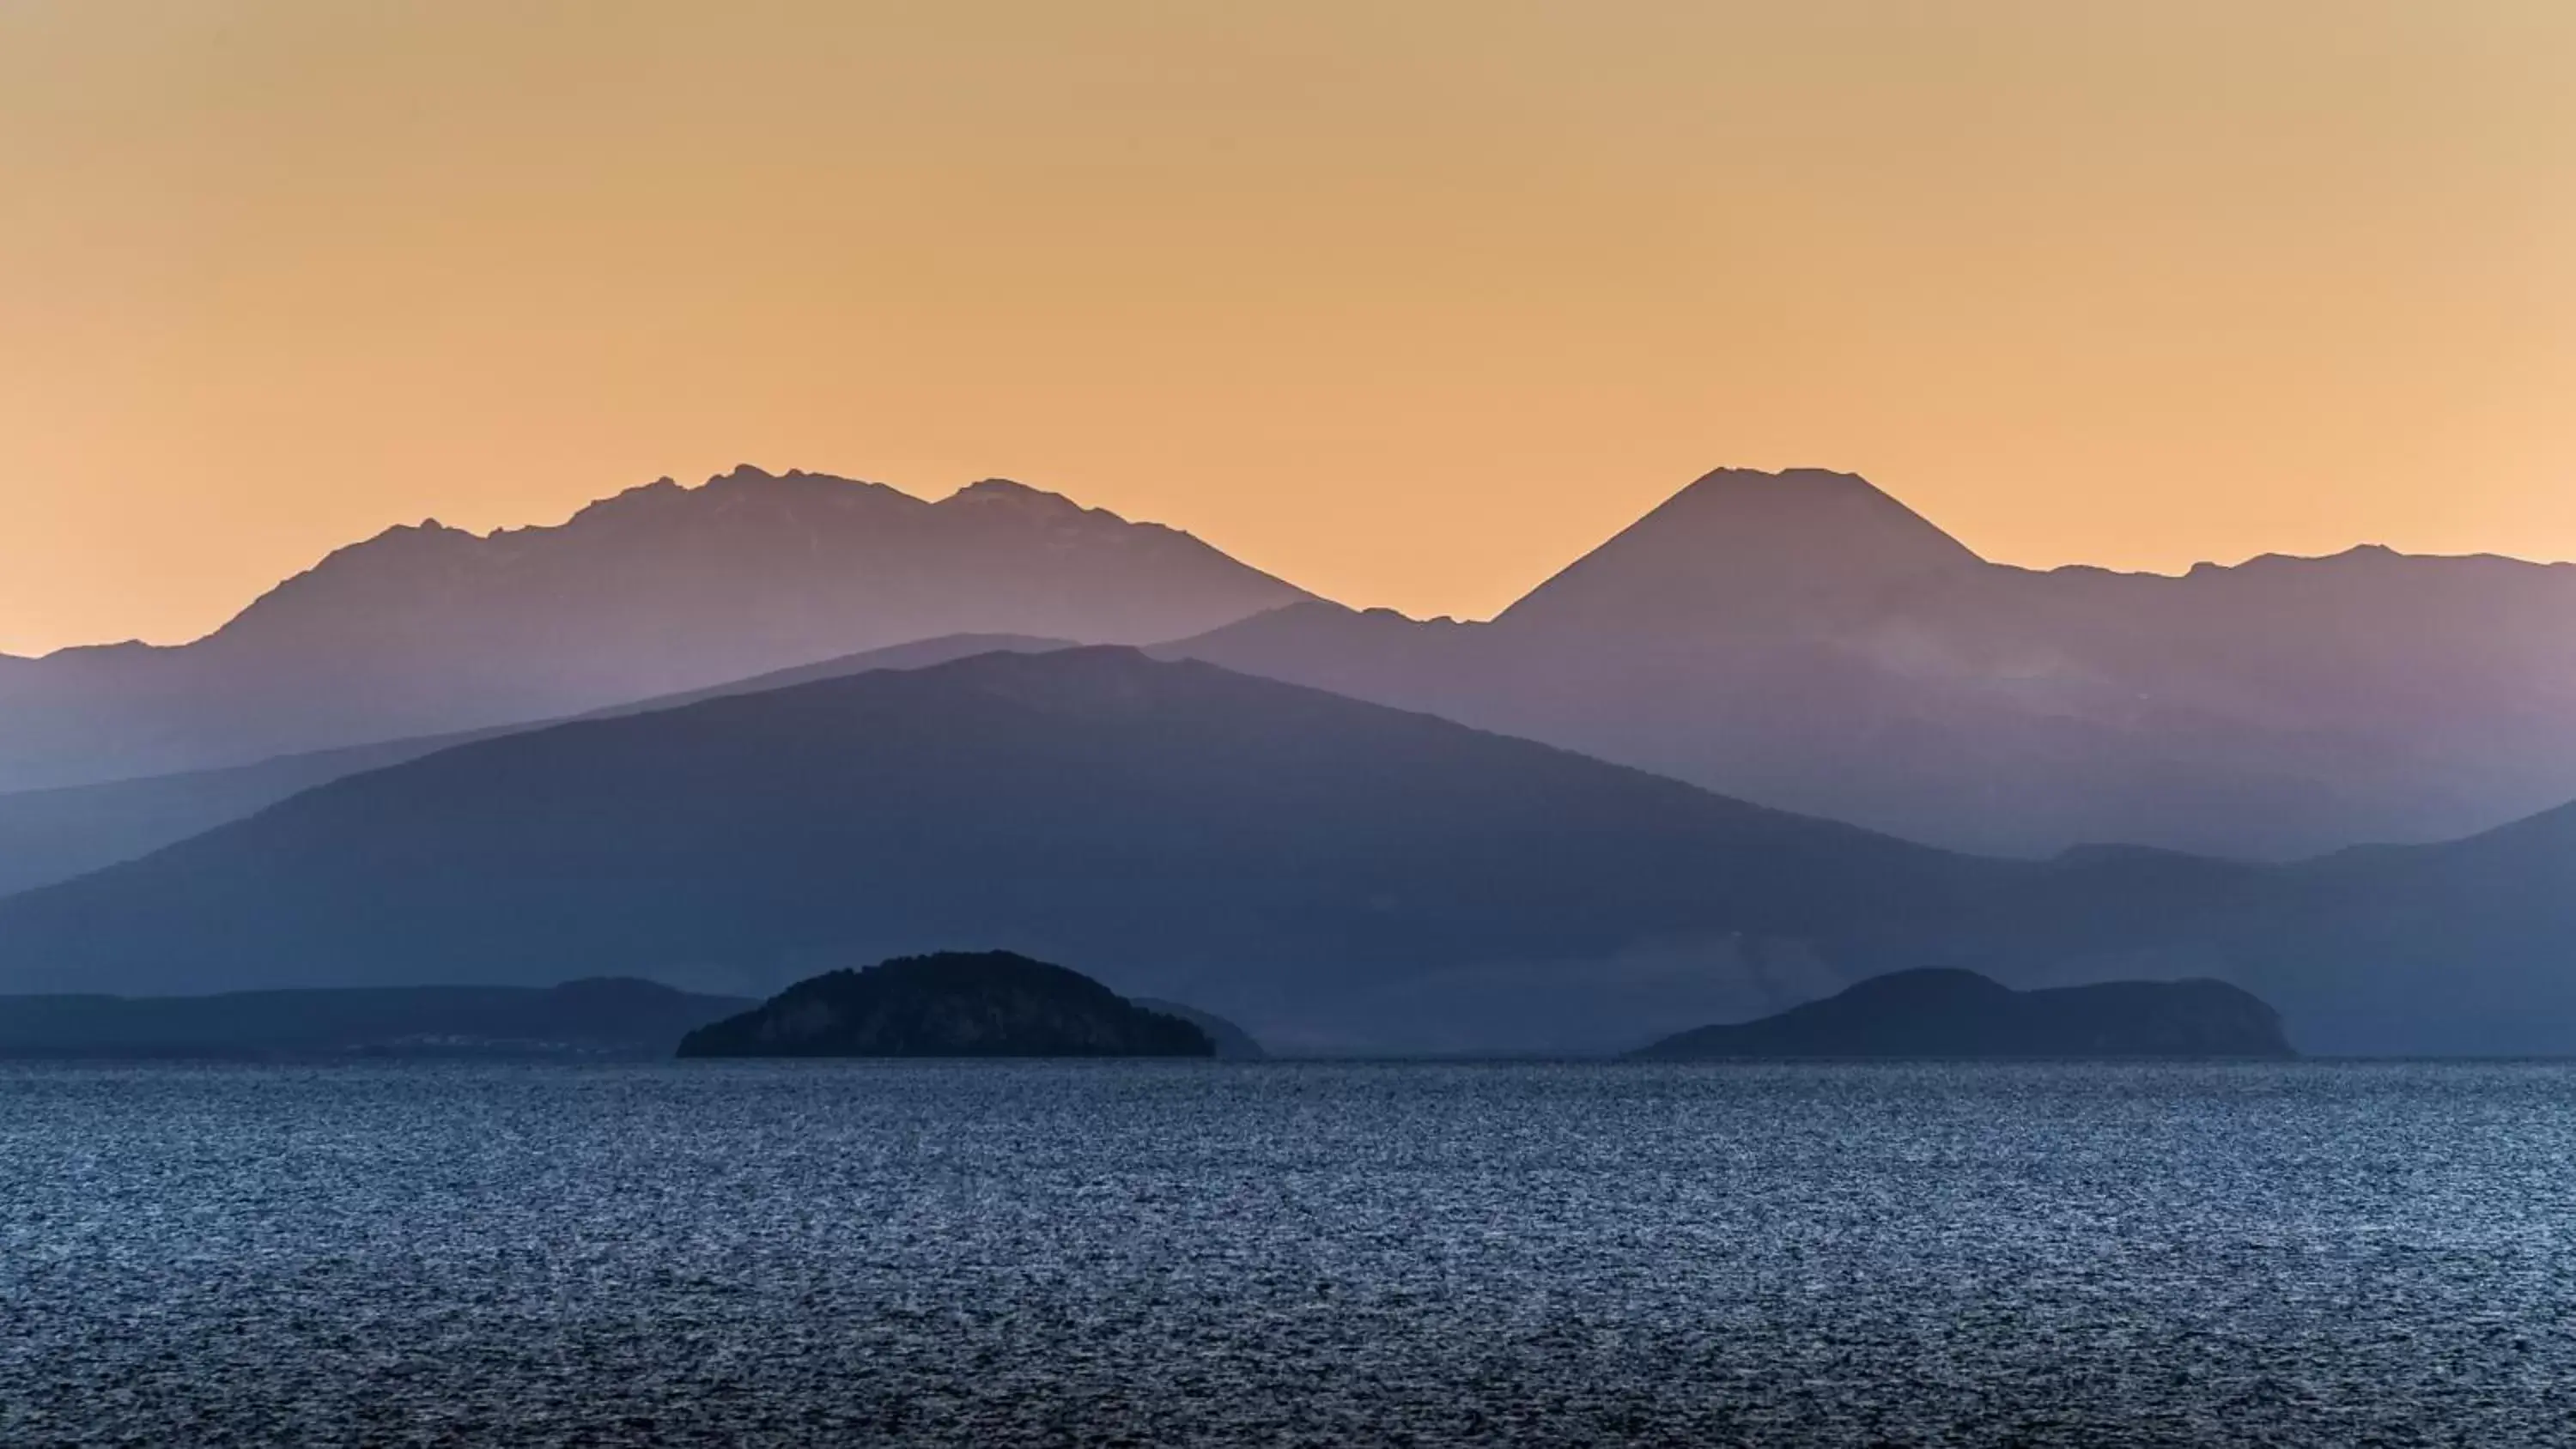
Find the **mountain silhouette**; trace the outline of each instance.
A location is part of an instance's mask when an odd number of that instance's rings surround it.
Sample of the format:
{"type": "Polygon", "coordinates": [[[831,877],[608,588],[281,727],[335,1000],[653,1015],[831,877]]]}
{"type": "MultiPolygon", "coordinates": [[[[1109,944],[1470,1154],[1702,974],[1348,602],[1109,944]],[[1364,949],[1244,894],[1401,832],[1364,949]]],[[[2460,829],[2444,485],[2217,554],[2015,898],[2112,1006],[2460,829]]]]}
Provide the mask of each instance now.
{"type": "Polygon", "coordinates": [[[2121,982],[2018,992],[1970,971],[1925,969],[1872,978],[1833,996],[1760,1021],[1683,1032],[1633,1054],[1648,1059],[1792,1058],[2187,1057],[2279,1058],[2292,1056],[2277,1011],[2243,990],[2218,981],[2121,982]]]}
{"type": "Polygon", "coordinates": [[[1016,1057],[1214,1057],[1219,1052],[1212,1036],[1192,1021],[1131,1002],[1081,973],[1007,952],[945,953],[897,959],[859,970],[841,969],[800,982],[752,1009],[692,1030],[677,1046],[683,1058],[1016,1057]]]}
{"type": "Polygon", "coordinates": [[[1760,802],[1961,849],[2040,857],[2085,842],[2117,842],[2284,861],[2367,841],[2433,841],[2467,835],[2576,796],[2576,569],[2493,558],[2415,558],[2371,547],[2324,559],[2266,558],[2169,577],[2070,568],[2041,572],[1988,563],[1865,481],[1843,473],[1722,471],[1704,478],[1486,624],[1425,623],[1308,600],[1157,649],[1557,744],[1760,802]]]}
{"type": "Polygon", "coordinates": [[[1759,644],[1815,634],[1876,618],[1925,591],[1948,587],[1977,574],[1983,563],[1973,552],[1858,476],[1808,469],[1777,474],[1729,469],[1708,474],[1514,604],[1498,621],[1513,630],[1590,637],[1610,631],[1648,640],[1669,629],[1703,642],[1714,631],[1759,644]]]}
{"type": "Polygon", "coordinates": [[[836,968],[940,950],[1003,949],[1068,965],[1127,995],[1193,1002],[1288,1050],[1601,1050],[1632,1045],[1683,1022],[1748,1020],[1887,972],[1934,964],[1976,969],[2016,988],[2208,975],[2256,992],[2282,1009],[2302,1047],[2326,1051],[2539,1051],[2576,1049],[2575,809],[2452,846],[2353,851],[2300,866],[2243,865],[2130,848],[2031,862],[1973,858],[1723,798],[1675,781],[1433,718],[1133,650],[1084,648],[871,673],[494,738],[326,785],[152,856],[0,903],[0,989],[158,992],[445,981],[530,985],[588,972],[754,996],[836,968]]]}
{"type": "Polygon", "coordinates": [[[0,865],[0,892],[129,854],[419,744],[678,693],[913,639],[980,630],[1126,642],[1543,741],[1776,806],[1964,850],[2041,858],[2080,843],[2117,842],[2252,859],[2295,860],[2357,843],[2457,839],[2576,795],[2576,569],[2493,558],[2415,558],[2369,547],[2322,559],[2263,558],[2174,577],[1993,565],[1860,477],[1817,470],[1713,472],[1483,625],[1344,610],[1239,565],[1190,538],[994,480],[932,504],[872,484],[743,468],[691,490],[663,481],[592,506],[565,525],[479,536],[433,526],[393,530],[286,583],[211,638],[175,650],[122,646],[0,662],[0,792],[0,859],[8,858],[13,819],[41,819],[21,865],[0,865]],[[29,788],[254,766],[230,777],[30,801],[29,788]]]}
{"type": "Polygon", "coordinates": [[[968,633],[1044,634],[1097,643],[1138,643],[1195,633],[1305,596],[1176,530],[1135,522],[1012,482],[990,479],[931,503],[880,485],[800,472],[773,475],[747,465],[692,489],[664,480],[591,505],[564,524],[479,535],[426,522],[341,550],[257,600],[215,634],[186,646],[77,649],[0,669],[0,790],[70,785],[252,762],[273,756],[556,717],[934,636],[968,633]]]}
{"type": "MultiPolygon", "coordinates": [[[[129,860],[258,811],[322,783],[415,759],[447,748],[532,727],[517,724],[287,756],[240,766],[74,787],[0,794],[0,897],[129,860]]],[[[981,653],[1072,647],[1070,641],[1007,635],[956,635],[849,655],[683,693],[590,712],[589,717],[609,717],[879,669],[916,668],[981,653]]]]}

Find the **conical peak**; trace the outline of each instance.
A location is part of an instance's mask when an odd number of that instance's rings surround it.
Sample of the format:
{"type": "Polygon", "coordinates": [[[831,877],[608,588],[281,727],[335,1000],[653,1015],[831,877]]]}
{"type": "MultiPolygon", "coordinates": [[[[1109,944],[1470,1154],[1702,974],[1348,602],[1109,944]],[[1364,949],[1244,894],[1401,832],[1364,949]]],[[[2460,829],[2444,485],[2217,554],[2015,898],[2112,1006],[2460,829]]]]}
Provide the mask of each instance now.
{"type": "Polygon", "coordinates": [[[1544,621],[1648,629],[1717,614],[1740,618],[1834,612],[1905,588],[1979,569],[1984,563],[1972,551],[1858,475],[1821,469],[1759,470],[1721,469],[1705,475],[1515,605],[1503,618],[1521,623],[1544,621]]]}
{"type": "Polygon", "coordinates": [[[1772,471],[1728,467],[1713,470],[1703,475],[1683,490],[1683,494],[1716,493],[1795,488],[1886,496],[1861,475],[1819,468],[1794,468],[1772,471]]]}
{"type": "Polygon", "coordinates": [[[1825,542],[1856,541],[1871,535],[1895,535],[1931,551],[1974,557],[1967,549],[1861,475],[1802,467],[1775,472],[1723,468],[1702,476],[1640,522],[1642,527],[1660,518],[1770,533],[1792,528],[1825,542]]]}

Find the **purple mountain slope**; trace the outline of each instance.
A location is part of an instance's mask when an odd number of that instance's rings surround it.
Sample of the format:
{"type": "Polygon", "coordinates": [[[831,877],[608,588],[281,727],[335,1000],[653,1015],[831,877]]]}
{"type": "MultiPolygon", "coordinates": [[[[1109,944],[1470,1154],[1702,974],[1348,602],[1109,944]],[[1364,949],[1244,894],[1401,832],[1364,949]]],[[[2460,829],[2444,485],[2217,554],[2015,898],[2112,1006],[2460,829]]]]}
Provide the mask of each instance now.
{"type": "MultiPolygon", "coordinates": [[[[330,781],[392,766],[466,744],[552,723],[538,721],[287,755],[243,765],[53,789],[0,793],[0,897],[67,879],[142,855],[250,815],[330,781]]],[[[1067,641],[1010,635],[955,635],[863,652],[691,691],[591,711],[584,718],[617,717],[879,670],[922,668],[985,653],[1045,652],[1073,646],[1067,641]]]]}
{"type": "Polygon", "coordinates": [[[1184,534],[1118,519],[1015,484],[988,481],[935,504],[867,483],[742,469],[694,490],[662,482],[595,505],[564,525],[481,536],[430,526],[392,530],[279,587],[214,636],[184,648],[110,647],[0,663],[0,790],[182,771],[574,714],[926,637],[990,631],[1115,642],[1181,639],[1160,649],[1557,744],[1762,802],[1968,850],[2038,855],[2097,840],[2280,860],[2367,842],[2457,838],[2576,794],[2576,567],[2356,550],[2327,559],[2266,558],[2169,577],[1992,565],[1859,477],[1816,471],[1711,473],[1484,625],[1351,613],[1238,564],[1184,534]]]}
{"type": "Polygon", "coordinates": [[[22,789],[205,768],[296,752],[564,715],[924,638],[965,633],[1035,634],[1106,643],[1141,642],[1198,632],[1306,597],[1300,590],[1234,561],[1184,532],[1123,519],[1016,483],[990,479],[933,503],[878,485],[794,471],[779,477],[745,466],[693,489],[664,480],[592,505],[563,525],[477,535],[432,523],[395,529],[337,553],[270,592],[213,635],[186,646],[84,648],[0,668],[0,789],[22,789]]]}
{"type": "Polygon", "coordinates": [[[2041,572],[1990,564],[1860,478],[1833,473],[1713,472],[1487,624],[1423,623],[1308,601],[1160,649],[1546,741],[1768,803],[1959,848],[2030,855],[2101,840],[2261,858],[2297,858],[2361,841],[2449,839],[2537,811],[2576,792],[2576,569],[2495,558],[2414,558],[2371,547],[2324,559],[2263,558],[2175,578],[2072,568],[2041,572]]]}
{"type": "Polygon", "coordinates": [[[833,968],[941,949],[1003,949],[1072,963],[1121,993],[1195,1002],[1282,1046],[1351,1051],[1577,1051],[1634,1047],[1679,1029],[1759,1017],[1893,970],[1953,965],[2019,988],[2208,977],[2235,983],[2282,1011],[2301,1050],[2371,1053],[2565,1053],[2576,1047],[2576,806],[2457,844],[2350,851],[2299,865],[2247,865],[2137,849],[2094,849],[2045,863],[1974,858],[1732,801],[1681,783],[1418,714],[1124,649],[986,653],[923,669],[883,670],[489,739],[324,785],[156,854],[0,901],[0,991],[158,993],[433,982],[534,985],[610,971],[735,994],[759,994],[833,968]]]}

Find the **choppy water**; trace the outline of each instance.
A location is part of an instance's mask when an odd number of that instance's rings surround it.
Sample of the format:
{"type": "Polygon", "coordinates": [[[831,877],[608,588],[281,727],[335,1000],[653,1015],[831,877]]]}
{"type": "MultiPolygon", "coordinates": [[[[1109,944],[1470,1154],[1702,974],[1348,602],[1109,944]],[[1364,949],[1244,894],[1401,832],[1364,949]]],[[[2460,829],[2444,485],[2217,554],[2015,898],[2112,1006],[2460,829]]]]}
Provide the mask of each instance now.
{"type": "Polygon", "coordinates": [[[2576,1413],[2576,1068],[2533,1065],[1707,1067],[1082,1065],[0,1069],[0,1442],[43,1443],[1605,1443],[2568,1443],[2576,1413]]]}

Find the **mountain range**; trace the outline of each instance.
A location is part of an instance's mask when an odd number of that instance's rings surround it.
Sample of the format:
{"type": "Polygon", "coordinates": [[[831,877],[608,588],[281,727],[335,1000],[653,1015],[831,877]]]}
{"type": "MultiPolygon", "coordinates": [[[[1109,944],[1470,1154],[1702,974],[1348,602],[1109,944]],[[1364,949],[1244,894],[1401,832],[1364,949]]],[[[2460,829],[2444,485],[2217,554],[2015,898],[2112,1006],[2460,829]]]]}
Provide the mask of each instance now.
{"type": "Polygon", "coordinates": [[[663,481],[593,505],[564,525],[479,536],[426,524],[343,550],[254,604],[212,637],[172,649],[128,645],[0,661],[0,793],[0,840],[63,840],[0,867],[0,892],[160,845],[311,784],[480,731],[510,729],[950,634],[991,633],[1132,644],[1555,744],[1758,802],[1966,851],[2034,857],[2101,842],[2286,862],[2358,844],[2456,839],[2576,798],[2576,567],[2359,549],[2329,558],[2266,557],[2175,577],[1992,564],[1858,476],[1816,471],[1711,473],[1484,624],[1345,609],[1243,565],[1188,536],[995,480],[932,504],[871,483],[742,468],[692,490],[663,481]],[[30,788],[117,781],[107,795],[30,799],[30,788]],[[125,790],[135,776],[194,775],[125,790]]]}
{"type": "MultiPolygon", "coordinates": [[[[126,861],[252,814],[319,784],[416,759],[456,746],[536,726],[516,724],[277,757],[253,764],[90,785],[0,794],[0,897],[126,861]]],[[[1021,635],[949,635],[836,658],[709,687],[590,712],[586,717],[605,718],[884,668],[914,668],[981,653],[1071,647],[1070,642],[1021,635]]]]}
{"type": "Polygon", "coordinates": [[[2499,559],[2410,557],[2371,547],[2320,560],[2271,556],[2173,577],[2070,568],[2042,572],[1989,563],[1859,477],[1818,471],[1726,472],[1710,474],[1486,623],[1422,622],[1309,600],[1166,647],[1165,652],[1452,718],[1653,770],[1741,797],[1964,850],[2036,856],[2107,841],[2247,858],[2290,860],[2358,843],[2454,839],[2576,797],[2576,567],[2499,559]]]}
{"type": "Polygon", "coordinates": [[[0,792],[0,992],[544,985],[587,974],[754,996],[832,968],[941,949],[1004,949],[1068,964],[1128,994],[1203,1005],[1291,1051],[1603,1051],[1790,1008],[1892,970],[1974,969],[2016,989],[2209,976],[2264,996],[2311,1052],[2576,1051],[2576,673],[2576,568],[2375,550],[2156,576],[1992,564],[1857,476],[1714,472],[1484,624],[1347,610],[1174,533],[995,480],[931,504],[868,483],[742,468],[693,489],[662,482],[593,506],[562,526],[478,536],[426,525],[341,551],[196,644],[0,659],[0,782],[89,781],[0,792]]]}
{"type": "Polygon", "coordinates": [[[1972,968],[2016,988],[2202,976],[2235,982],[2281,1008],[2297,1046],[2320,1052],[2576,1051],[2576,808],[2450,845],[2352,850],[2298,865],[2241,864],[2132,848],[2080,850],[2044,862],[1973,857],[1717,796],[1688,784],[1427,716],[1128,648],[981,654],[921,669],[874,671],[482,740],[327,784],[145,858],[0,902],[0,990],[161,992],[412,983],[541,984],[584,973],[640,976],[698,989],[757,995],[818,972],[937,949],[1005,949],[1073,966],[1124,994],[1188,1000],[1293,1050],[1601,1050],[1636,1046],[1683,1026],[1756,1017],[1895,969],[1972,968]]]}
{"type": "Polygon", "coordinates": [[[0,661],[0,791],[64,786],[253,763],[273,757],[553,718],[937,636],[967,633],[1044,634],[1098,644],[1179,638],[1307,596],[1179,531],[1135,522],[1012,482],[989,479],[932,503],[881,485],[801,472],[774,475],[746,466],[689,489],[665,479],[590,505],[564,524],[480,535],[431,523],[389,530],[286,581],[208,637],[176,648],[122,645],[0,661]]]}

